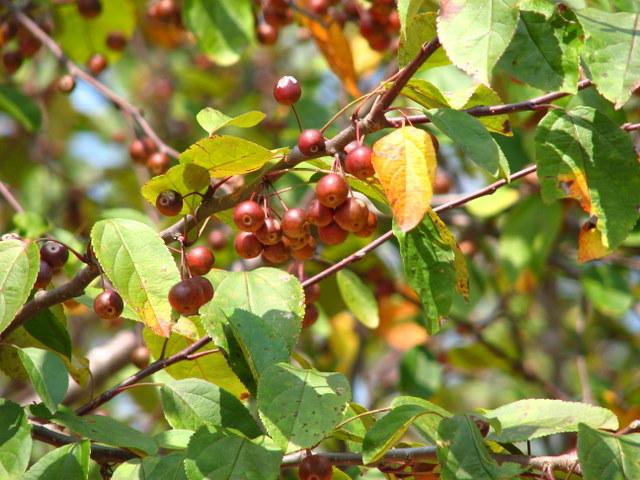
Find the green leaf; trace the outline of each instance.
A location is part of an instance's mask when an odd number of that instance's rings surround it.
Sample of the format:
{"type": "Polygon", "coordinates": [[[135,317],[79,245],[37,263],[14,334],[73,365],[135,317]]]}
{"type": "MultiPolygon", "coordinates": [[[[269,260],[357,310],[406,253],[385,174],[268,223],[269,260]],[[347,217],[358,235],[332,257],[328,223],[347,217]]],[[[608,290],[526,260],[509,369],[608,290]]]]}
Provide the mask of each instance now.
{"type": "Polygon", "coordinates": [[[592,108],[582,106],[569,111],[554,109],[547,113],[538,126],[536,134],[536,155],[543,199],[547,202],[570,197],[579,199],[584,210],[597,218],[596,226],[602,235],[602,242],[606,248],[615,249],[624,239],[633,227],[639,217],[638,206],[640,202],[640,169],[630,137],[607,117],[592,108]]]}
{"type": "Polygon", "coordinates": [[[351,393],[348,380],[341,374],[320,372],[310,369],[302,369],[282,363],[270,367],[265,371],[258,384],[258,406],[260,417],[268,433],[283,450],[288,451],[311,447],[326,437],[341,419],[343,410],[350,398],[351,393]]]}
{"type": "Polygon", "coordinates": [[[111,63],[121,56],[121,52],[108,48],[106,42],[107,36],[114,31],[118,31],[128,38],[132,36],[136,26],[136,16],[134,0],[111,0],[102,2],[102,12],[97,16],[89,20],[80,15],[76,4],[72,3],[59,5],[55,10],[56,38],[61,45],[63,51],[73,60],[84,65],[94,53],[103,53],[111,63]]]}
{"type": "Polygon", "coordinates": [[[194,431],[182,429],[172,429],[156,434],[153,438],[160,448],[170,450],[181,450],[186,449],[191,437],[194,433],[194,431]]]}
{"type": "Polygon", "coordinates": [[[640,434],[617,436],[613,434],[596,430],[585,424],[580,424],[579,429],[577,447],[578,458],[581,467],[584,480],[634,480],[640,478],[640,438],[640,434]]]}
{"type": "Polygon", "coordinates": [[[213,61],[224,66],[230,65],[238,61],[242,52],[253,41],[254,29],[254,22],[252,10],[252,2],[248,0],[218,0],[213,2],[206,0],[187,0],[182,10],[183,18],[188,28],[196,37],[199,47],[210,56],[213,61]]]}
{"type": "MultiPolygon", "coordinates": [[[[172,167],[164,174],[153,177],[142,187],[141,192],[144,198],[150,203],[155,206],[156,200],[159,194],[167,190],[175,190],[184,196],[187,194],[194,192],[204,193],[210,184],[210,177],[209,172],[205,168],[192,164],[181,164],[172,167]]],[[[192,195],[185,199],[181,213],[182,215],[193,213],[195,209],[201,202],[201,198],[197,195],[192,195]]]]}
{"type": "Polygon", "coordinates": [[[226,126],[233,126],[243,128],[248,128],[256,126],[263,121],[266,116],[263,112],[257,111],[250,111],[239,115],[235,117],[230,117],[219,111],[210,107],[202,109],[195,118],[200,125],[209,135],[226,126]]]}
{"type": "Polygon", "coordinates": [[[552,0],[520,0],[518,5],[521,10],[530,11],[544,15],[546,18],[550,18],[555,13],[556,9],[556,3],[552,0]]]}
{"type": "Polygon", "coordinates": [[[17,240],[0,241],[0,333],[4,330],[14,318],[21,306],[25,303],[34,284],[38,273],[40,260],[37,245],[32,242],[24,242],[17,240]]]}
{"type": "Polygon", "coordinates": [[[63,321],[54,315],[51,309],[45,309],[37,313],[32,317],[24,325],[26,332],[45,346],[52,351],[59,353],[71,361],[72,357],[72,346],[68,331],[63,321]]]}
{"type": "Polygon", "coordinates": [[[337,275],[337,283],[342,297],[346,305],[356,318],[364,325],[369,328],[373,329],[377,328],[379,321],[378,305],[371,289],[362,281],[358,275],[348,270],[340,270],[337,275]]]}
{"type": "Polygon", "coordinates": [[[443,372],[444,368],[433,356],[428,350],[421,346],[417,346],[405,353],[402,358],[399,365],[400,373],[399,387],[401,391],[410,395],[414,395],[426,398],[430,397],[436,393],[440,388],[442,384],[443,372]]]}
{"type": "Polygon", "coordinates": [[[371,429],[368,430],[363,441],[363,464],[369,464],[375,462],[381,459],[387,451],[393,447],[405,434],[414,421],[420,416],[429,412],[422,407],[415,405],[408,404],[396,407],[376,422],[371,429]]]}
{"type": "Polygon", "coordinates": [[[489,133],[484,125],[477,119],[466,113],[447,108],[428,110],[427,114],[434,125],[462,149],[465,154],[478,165],[494,176],[500,175],[507,178],[509,174],[509,166],[506,158],[497,143],[489,133]]]}
{"type": "Polygon", "coordinates": [[[517,30],[508,48],[500,60],[499,67],[515,78],[532,86],[546,91],[555,90],[573,93],[577,92],[577,85],[579,78],[579,53],[582,43],[580,39],[581,31],[578,24],[567,20],[568,12],[554,15],[550,20],[543,15],[531,12],[521,12],[517,30]]]}
{"type": "Polygon", "coordinates": [[[558,433],[578,431],[578,424],[583,423],[593,428],[618,429],[618,421],[616,417],[610,410],[582,403],[543,399],[530,399],[518,401],[505,405],[493,410],[482,412],[486,418],[497,418],[500,422],[502,429],[500,433],[491,433],[490,438],[500,443],[512,443],[530,440],[558,433]]]}
{"type": "Polygon", "coordinates": [[[20,478],[28,466],[32,448],[31,427],[26,414],[20,406],[10,401],[0,398],[0,478],[20,478]]]}
{"type": "Polygon", "coordinates": [[[220,177],[244,174],[258,170],[266,164],[274,155],[271,151],[253,142],[238,137],[218,135],[198,141],[180,155],[180,163],[193,163],[209,170],[212,177],[220,177]]]}
{"type": "Polygon", "coordinates": [[[416,406],[431,413],[417,417],[414,421],[413,426],[428,442],[435,445],[439,439],[438,428],[440,423],[443,418],[448,418],[452,416],[450,412],[435,404],[421,398],[406,396],[399,396],[394,399],[391,404],[391,408],[397,408],[401,406],[410,405],[416,406]]]}
{"type": "Polygon", "coordinates": [[[248,439],[231,431],[217,430],[212,427],[202,427],[193,436],[186,453],[185,470],[189,480],[215,479],[220,480],[275,480],[279,477],[282,452],[271,444],[270,440],[265,437],[253,440],[248,439]]]}
{"type": "Polygon", "coordinates": [[[299,281],[294,277],[280,270],[272,268],[261,268],[250,272],[235,272],[230,274],[220,283],[211,306],[203,310],[203,324],[217,321],[215,317],[221,313],[230,327],[250,367],[254,377],[258,379],[264,370],[275,363],[287,361],[300,333],[302,320],[304,313],[304,294],[299,281]]]}
{"type": "Polygon", "coordinates": [[[450,0],[441,4],[438,20],[438,34],[441,42],[448,56],[454,64],[485,85],[489,85],[492,70],[507,47],[516,30],[519,14],[516,0],[450,0]]]}
{"type": "Polygon", "coordinates": [[[79,442],[70,444],[53,450],[42,457],[34,464],[22,478],[22,480],[86,480],[88,477],[89,466],[90,442],[86,440],[79,442]]]}
{"type": "MultiPolygon", "coordinates": [[[[401,67],[411,62],[418,54],[423,44],[432,40],[437,36],[436,29],[436,21],[437,13],[434,11],[428,12],[412,13],[410,17],[403,19],[401,18],[402,27],[399,41],[398,60],[401,67]]],[[[432,55],[420,68],[422,69],[445,65],[447,65],[451,63],[442,49],[438,49],[432,55]]]]}
{"type": "Polygon", "coordinates": [[[586,40],[583,55],[583,59],[589,69],[597,89],[606,98],[615,104],[616,109],[621,108],[629,99],[633,90],[640,86],[640,12],[634,13],[623,12],[617,13],[609,13],[598,9],[586,8],[575,12],[586,34],[586,40]]]}
{"type": "MultiPolygon", "coordinates": [[[[231,369],[223,352],[219,351],[184,362],[178,362],[164,369],[171,376],[176,379],[198,378],[215,384],[238,397],[247,395],[247,389],[231,369]]],[[[143,337],[154,359],[159,359],[164,347],[165,356],[169,356],[182,350],[201,338],[205,333],[204,329],[200,327],[199,321],[194,317],[180,317],[178,321],[174,326],[165,347],[165,338],[154,334],[150,329],[143,330],[143,337]]],[[[212,345],[204,348],[212,348],[212,345]]]]}
{"type": "Polygon", "coordinates": [[[64,363],[56,354],[48,351],[36,348],[19,348],[18,353],[25,369],[30,378],[35,391],[50,411],[55,412],[59,403],[62,401],[66,394],[68,386],[68,373],[64,363]]]}
{"type": "Polygon", "coordinates": [[[28,97],[24,95],[14,87],[10,85],[0,85],[0,111],[4,111],[20,123],[28,132],[33,132],[39,129],[42,120],[42,116],[39,108],[36,103],[28,97]]]}
{"type": "Polygon", "coordinates": [[[449,312],[456,291],[466,297],[468,293],[468,275],[465,261],[451,234],[442,221],[433,211],[429,210],[422,223],[408,233],[401,232],[394,224],[394,234],[398,240],[406,278],[413,289],[418,293],[423,305],[427,329],[431,335],[440,329],[439,319],[449,312]]]}
{"type": "Polygon", "coordinates": [[[104,271],[125,301],[135,312],[141,320],[157,334],[168,337],[171,327],[171,307],[168,301],[167,294],[171,287],[181,280],[174,261],[168,249],[157,233],[145,224],[131,220],[115,219],[99,221],[95,224],[91,232],[92,247],[104,271]]]}
{"type": "Polygon", "coordinates": [[[73,432],[94,441],[108,445],[129,449],[146,454],[151,455],[157,453],[158,447],[154,440],[145,434],[126,425],[117,421],[110,417],[99,415],[88,415],[80,417],[65,409],[57,412],[52,418],[54,422],[63,425],[73,432]]]}
{"type": "Polygon", "coordinates": [[[505,463],[498,465],[491,457],[483,442],[482,437],[474,421],[467,415],[457,415],[442,420],[439,427],[439,433],[441,441],[438,446],[437,454],[441,467],[441,479],[446,480],[507,480],[515,477],[522,472],[522,467],[513,463],[505,463]]]}
{"type": "Polygon", "coordinates": [[[187,478],[184,468],[184,454],[180,453],[175,453],[169,455],[158,457],[152,456],[148,456],[142,459],[133,459],[121,464],[114,472],[110,480],[157,480],[161,479],[166,480],[186,480],[187,478]]]}
{"type": "Polygon", "coordinates": [[[251,439],[261,434],[261,432],[253,418],[241,402],[233,395],[206,381],[197,379],[186,379],[172,382],[163,386],[160,391],[164,414],[169,424],[174,428],[181,428],[195,430],[205,425],[237,429],[251,439]]]}
{"type": "Polygon", "coordinates": [[[585,294],[594,307],[602,314],[615,318],[620,318],[633,306],[633,295],[629,288],[628,277],[628,272],[626,268],[613,265],[600,264],[587,267],[580,278],[585,294]]]}

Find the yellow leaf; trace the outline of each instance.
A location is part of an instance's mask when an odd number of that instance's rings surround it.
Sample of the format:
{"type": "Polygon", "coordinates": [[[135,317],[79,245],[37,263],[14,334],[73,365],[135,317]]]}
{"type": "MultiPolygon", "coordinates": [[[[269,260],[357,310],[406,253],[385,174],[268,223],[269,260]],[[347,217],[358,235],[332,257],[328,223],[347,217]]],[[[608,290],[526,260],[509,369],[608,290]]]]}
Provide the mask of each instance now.
{"type": "Polygon", "coordinates": [[[579,263],[583,263],[592,260],[601,258],[611,253],[603,244],[601,233],[596,227],[594,223],[589,219],[580,229],[578,240],[578,259],[579,263]]]}
{"type": "Polygon", "coordinates": [[[353,316],[345,312],[341,312],[330,319],[331,331],[329,339],[329,346],[337,362],[334,368],[337,371],[346,374],[350,373],[357,356],[360,344],[360,340],[355,330],[356,323],[353,316]]]}
{"type": "Polygon", "coordinates": [[[350,44],[345,36],[339,23],[334,20],[331,16],[327,15],[323,17],[324,24],[313,20],[305,15],[299,15],[298,18],[300,23],[308,28],[316,44],[323,54],[332,71],[336,74],[341,81],[346,91],[352,96],[357,97],[362,96],[357,84],[357,78],[350,44]]]}
{"type": "Polygon", "coordinates": [[[436,150],[431,136],[423,130],[408,126],[398,129],[377,141],[373,147],[373,163],[376,174],[391,204],[394,218],[401,231],[407,232],[419,224],[427,211],[432,197],[432,184],[434,180],[437,163],[436,150]]]}

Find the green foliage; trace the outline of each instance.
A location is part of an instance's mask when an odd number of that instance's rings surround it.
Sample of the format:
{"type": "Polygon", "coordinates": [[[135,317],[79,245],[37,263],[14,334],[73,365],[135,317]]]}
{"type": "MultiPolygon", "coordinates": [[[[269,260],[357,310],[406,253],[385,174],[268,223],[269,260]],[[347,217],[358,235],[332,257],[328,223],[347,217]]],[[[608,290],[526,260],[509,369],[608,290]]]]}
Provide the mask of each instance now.
{"type": "Polygon", "coordinates": [[[0,332],[4,330],[13,319],[19,309],[27,299],[36,279],[39,267],[39,255],[37,245],[32,242],[23,242],[16,240],[7,240],[0,243],[0,332]]]}
{"type": "Polygon", "coordinates": [[[134,459],[126,462],[117,467],[112,476],[112,480],[129,480],[133,479],[140,480],[152,480],[158,478],[165,478],[173,480],[188,480],[184,468],[184,455],[180,453],[176,453],[160,457],[148,456],[142,459],[134,459]]]}
{"type": "Polygon", "coordinates": [[[219,111],[208,107],[199,112],[196,117],[197,122],[210,136],[218,130],[227,126],[233,126],[243,128],[249,128],[257,125],[265,119],[266,115],[262,112],[256,111],[252,111],[244,113],[235,117],[230,117],[219,111]]]}
{"type": "Polygon", "coordinates": [[[17,478],[24,473],[28,466],[32,448],[31,429],[26,413],[20,406],[10,401],[4,399],[0,399],[0,475],[4,478],[17,478]]]}
{"type": "Polygon", "coordinates": [[[583,476],[584,480],[593,480],[605,478],[613,480],[629,480],[640,476],[640,465],[637,460],[640,454],[640,434],[619,436],[606,432],[599,431],[585,424],[580,424],[578,438],[578,458],[582,467],[583,476]]]}
{"type": "MultiPolygon", "coordinates": [[[[184,196],[190,193],[195,192],[204,193],[210,184],[210,177],[208,172],[205,168],[192,164],[181,164],[170,168],[165,174],[156,176],[151,179],[142,187],[141,192],[144,198],[150,203],[155,206],[158,195],[163,192],[169,190],[173,190],[178,192],[184,196]]],[[[184,204],[181,214],[185,214],[192,213],[199,204],[201,199],[197,194],[184,199],[184,204]]]]}
{"type": "Polygon", "coordinates": [[[22,478],[25,480],[57,480],[62,478],[72,480],[84,480],[88,477],[89,463],[90,443],[87,439],[79,442],[60,447],[46,454],[31,467],[22,478]]]}
{"type": "Polygon", "coordinates": [[[349,309],[360,322],[367,327],[373,329],[377,327],[379,323],[378,307],[374,295],[357,274],[345,269],[337,273],[337,281],[340,292],[345,303],[349,309]]]}
{"type": "Polygon", "coordinates": [[[36,348],[19,348],[18,354],[36,392],[40,397],[47,408],[52,412],[56,411],[58,403],[60,403],[66,394],[68,385],[68,374],[64,364],[56,354],[48,351],[36,348]]]}
{"type": "Polygon", "coordinates": [[[30,98],[24,95],[17,89],[9,85],[0,85],[0,111],[5,112],[17,120],[23,127],[32,132],[38,130],[41,124],[42,116],[39,108],[30,98]]]}

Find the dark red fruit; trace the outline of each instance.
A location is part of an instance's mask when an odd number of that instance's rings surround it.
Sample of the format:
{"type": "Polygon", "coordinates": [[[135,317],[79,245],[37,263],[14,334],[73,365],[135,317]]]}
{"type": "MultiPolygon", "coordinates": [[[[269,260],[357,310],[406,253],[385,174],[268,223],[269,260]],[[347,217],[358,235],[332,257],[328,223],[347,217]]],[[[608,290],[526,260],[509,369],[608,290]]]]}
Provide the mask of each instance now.
{"type": "Polygon", "coordinates": [[[91,56],[88,61],[87,65],[91,73],[96,76],[103,72],[107,67],[108,63],[106,57],[102,54],[98,53],[91,56]]]}
{"type": "Polygon", "coordinates": [[[263,246],[255,235],[249,232],[239,232],[234,241],[234,247],[239,256],[246,259],[256,258],[263,250],[263,246]]]}
{"type": "Polygon", "coordinates": [[[77,5],[80,15],[87,19],[96,17],[101,13],[102,9],[101,0],[77,0],[77,5]]]}
{"type": "MultiPolygon", "coordinates": [[[[314,304],[307,304],[305,307],[305,312],[302,323],[302,328],[306,329],[312,326],[317,320],[319,316],[319,312],[317,308],[314,304]]],[[[314,476],[312,471],[308,471],[307,476],[303,476],[302,470],[304,461],[300,466],[299,476],[301,480],[320,480],[331,479],[331,469],[329,472],[329,477],[324,477],[314,476]]],[[[312,457],[307,457],[307,459],[312,457]]]]}
{"type": "Polygon", "coordinates": [[[373,212],[369,211],[368,213],[366,225],[360,230],[356,232],[354,232],[356,236],[361,237],[368,237],[372,235],[377,229],[377,216],[373,212]]]}
{"type": "Polygon", "coordinates": [[[156,207],[161,214],[167,216],[174,216],[179,214],[183,207],[183,199],[181,194],[173,190],[168,190],[160,193],[156,200],[156,207]]]}
{"type": "Polygon", "coordinates": [[[301,133],[298,139],[298,149],[306,156],[312,156],[317,155],[324,151],[325,147],[325,140],[321,131],[313,129],[309,129],[301,132],[301,133]]]}
{"type": "Polygon", "coordinates": [[[315,242],[312,244],[308,243],[301,248],[297,249],[291,249],[291,256],[296,260],[301,261],[305,261],[313,257],[315,253],[315,242]]]}
{"type": "Polygon", "coordinates": [[[165,173],[169,170],[170,164],[170,158],[165,153],[159,152],[155,152],[147,158],[146,164],[149,171],[155,175],[161,175],[165,173]]]}
{"type": "Polygon", "coordinates": [[[340,227],[338,224],[333,222],[328,225],[324,227],[318,227],[318,236],[320,240],[324,243],[328,245],[336,245],[344,242],[348,236],[348,232],[340,227]]]}
{"type": "Polygon", "coordinates": [[[318,15],[323,15],[327,14],[329,7],[329,0],[309,0],[308,7],[310,10],[318,15]]]}
{"type": "Polygon", "coordinates": [[[273,245],[279,242],[282,238],[282,232],[281,223],[277,219],[271,218],[266,218],[263,225],[255,234],[259,241],[264,245],[273,245]]]}
{"type": "Polygon", "coordinates": [[[125,35],[121,32],[111,32],[107,35],[106,42],[107,46],[111,49],[117,51],[121,51],[125,49],[127,45],[127,39],[125,35]]]}
{"type": "Polygon", "coordinates": [[[433,186],[433,192],[436,194],[445,194],[449,192],[452,186],[453,182],[451,176],[444,172],[439,171],[436,173],[435,180],[433,186]]]}
{"type": "Polygon", "coordinates": [[[367,38],[370,47],[375,51],[382,52],[388,49],[391,43],[391,37],[385,31],[381,31],[367,38]]]}
{"type": "Polygon", "coordinates": [[[53,275],[53,271],[50,265],[45,261],[41,259],[39,269],[35,283],[34,287],[37,289],[41,289],[46,288],[49,284],[51,280],[53,275]]]}
{"type": "Polygon", "coordinates": [[[139,163],[143,163],[146,161],[148,154],[147,150],[143,141],[139,139],[134,139],[131,143],[129,147],[129,152],[131,157],[134,162],[139,163]]]}
{"type": "Polygon", "coordinates": [[[207,278],[200,276],[194,276],[190,278],[191,282],[197,285],[200,289],[202,293],[202,298],[203,302],[201,306],[207,303],[212,300],[214,295],[214,291],[213,287],[211,283],[207,278]]]}
{"type": "Polygon", "coordinates": [[[283,76],[278,81],[274,87],[273,92],[274,97],[277,102],[283,105],[291,105],[297,102],[301,96],[301,86],[295,77],[291,76],[283,76]]]}
{"type": "Polygon", "coordinates": [[[18,41],[19,47],[23,57],[28,58],[33,57],[39,50],[41,46],[40,40],[33,36],[31,32],[27,29],[19,28],[18,33],[18,41]]]}
{"type": "Polygon", "coordinates": [[[367,145],[361,145],[353,150],[346,156],[345,163],[345,167],[347,171],[356,177],[363,180],[372,177],[375,173],[372,162],[372,151],[367,145]]]}
{"type": "Polygon", "coordinates": [[[278,38],[279,33],[277,27],[265,22],[261,22],[256,29],[256,35],[259,42],[264,45],[272,45],[276,43],[278,38]]]}
{"type": "MultiPolygon", "coordinates": [[[[332,476],[332,465],[330,461],[324,457],[317,455],[309,455],[299,464],[299,476],[300,480],[331,480],[332,476]]],[[[318,316],[316,307],[311,305],[306,307],[308,312],[310,307],[315,308],[315,317],[311,323],[307,326],[303,321],[303,329],[314,323],[318,316]]],[[[307,315],[305,312],[305,322],[307,315]]]]}
{"type": "Polygon", "coordinates": [[[301,249],[310,244],[312,238],[309,234],[301,237],[296,238],[292,238],[285,236],[283,237],[283,241],[286,247],[292,250],[297,250],[301,249]]]}
{"type": "Polygon", "coordinates": [[[274,264],[279,264],[284,262],[288,260],[290,256],[289,250],[282,241],[272,245],[265,246],[261,256],[267,261],[274,264]]]}
{"type": "Polygon", "coordinates": [[[207,238],[207,242],[210,247],[215,251],[224,249],[227,245],[228,240],[228,236],[226,232],[220,229],[215,229],[210,232],[207,238]]]}
{"type": "Polygon", "coordinates": [[[319,227],[327,225],[333,221],[333,211],[331,208],[327,207],[320,203],[318,199],[313,199],[310,203],[307,209],[307,218],[310,223],[314,225],[319,227]]]}
{"type": "Polygon", "coordinates": [[[144,145],[147,153],[149,155],[155,152],[158,148],[154,140],[147,136],[146,136],[142,138],[142,140],[144,145]]]}
{"type": "Polygon", "coordinates": [[[321,291],[319,283],[314,283],[304,288],[305,300],[305,304],[311,304],[316,302],[319,298],[321,291]]]}
{"type": "Polygon", "coordinates": [[[23,57],[22,53],[18,50],[11,50],[5,52],[2,57],[2,61],[5,68],[9,74],[13,74],[19,69],[23,62],[23,57]]]}
{"type": "Polygon", "coordinates": [[[119,317],[123,311],[124,305],[122,298],[118,293],[112,290],[105,290],[94,299],[93,306],[94,311],[101,319],[108,320],[112,320],[119,317]]]}
{"type": "Polygon", "coordinates": [[[207,248],[203,246],[196,246],[187,252],[186,257],[186,263],[192,275],[196,275],[200,276],[208,273],[214,265],[215,258],[212,252],[207,248]]]}
{"type": "Polygon", "coordinates": [[[69,251],[65,246],[53,241],[47,241],[40,247],[40,254],[41,260],[43,260],[49,264],[54,271],[62,267],[68,259],[69,255],[69,251]]]}
{"type": "Polygon", "coordinates": [[[162,17],[170,17],[176,15],[179,11],[178,6],[174,0],[158,0],[156,3],[156,7],[158,10],[158,15],[162,17]]]}
{"type": "Polygon", "coordinates": [[[263,10],[264,21],[269,24],[277,28],[285,26],[293,22],[293,14],[289,8],[284,9],[268,6],[266,6],[263,10]]]}
{"type": "Polygon", "coordinates": [[[179,282],[170,289],[168,296],[169,301],[173,308],[179,313],[185,315],[193,315],[197,313],[200,306],[204,304],[204,293],[198,284],[190,279],[186,279],[179,282]]]}
{"type": "Polygon", "coordinates": [[[298,238],[306,236],[307,232],[306,228],[307,226],[307,216],[305,211],[300,208],[291,208],[285,212],[282,218],[282,230],[285,235],[290,238],[298,238]]]}
{"type": "Polygon", "coordinates": [[[350,232],[357,232],[366,227],[369,210],[366,205],[362,200],[355,198],[349,198],[336,209],[334,216],[334,220],[341,228],[350,232]]]}
{"type": "Polygon", "coordinates": [[[316,196],[320,203],[325,206],[331,208],[335,208],[342,204],[347,199],[349,191],[349,186],[345,179],[341,176],[337,174],[332,173],[323,177],[316,185],[316,196]]]}
{"type": "Polygon", "coordinates": [[[233,218],[236,225],[239,229],[245,232],[255,232],[263,226],[265,219],[265,215],[263,210],[257,202],[250,200],[242,202],[235,207],[233,214],[233,218]]]}
{"type": "Polygon", "coordinates": [[[73,91],[76,85],[74,77],[71,75],[64,75],[58,79],[57,86],[58,90],[63,93],[69,93],[73,91]]]}
{"type": "Polygon", "coordinates": [[[354,140],[349,143],[343,148],[344,151],[347,155],[357,148],[362,145],[359,141],[355,140],[354,140]]]}
{"type": "Polygon", "coordinates": [[[130,359],[131,363],[135,366],[140,369],[146,368],[149,364],[150,360],[150,353],[148,348],[143,345],[139,345],[141,346],[136,347],[131,354],[130,359]]]}

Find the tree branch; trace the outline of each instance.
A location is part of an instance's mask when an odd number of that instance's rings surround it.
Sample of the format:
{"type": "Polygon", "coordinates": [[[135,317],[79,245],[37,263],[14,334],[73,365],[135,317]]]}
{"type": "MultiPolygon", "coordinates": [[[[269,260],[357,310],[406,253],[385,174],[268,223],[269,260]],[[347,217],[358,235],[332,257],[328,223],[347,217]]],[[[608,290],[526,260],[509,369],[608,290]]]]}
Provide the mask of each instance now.
{"type": "Polygon", "coordinates": [[[11,191],[8,185],[1,181],[0,182],[0,194],[13,209],[18,213],[24,212],[24,209],[20,203],[15,197],[11,191]]]}

